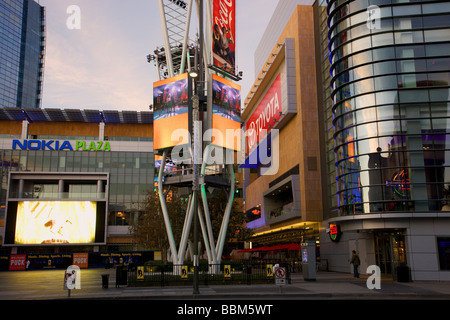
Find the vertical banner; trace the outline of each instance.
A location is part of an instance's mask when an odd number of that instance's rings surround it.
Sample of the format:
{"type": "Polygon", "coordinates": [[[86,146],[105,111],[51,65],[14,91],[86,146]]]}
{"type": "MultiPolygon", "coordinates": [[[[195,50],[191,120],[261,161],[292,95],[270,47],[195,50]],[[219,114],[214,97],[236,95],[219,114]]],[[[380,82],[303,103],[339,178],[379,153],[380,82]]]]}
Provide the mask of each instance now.
{"type": "Polygon", "coordinates": [[[231,278],[231,265],[224,265],[224,278],[229,279],[231,278]]]}
{"type": "Polygon", "coordinates": [[[272,278],[274,276],[273,271],[273,264],[267,264],[266,267],[266,275],[268,278],[272,278]]]}
{"type": "Polygon", "coordinates": [[[188,279],[188,266],[181,266],[181,279],[185,280],[188,279]]]}
{"type": "Polygon", "coordinates": [[[214,66],[218,67],[234,74],[236,73],[235,51],[236,45],[235,11],[235,0],[213,0],[213,56],[213,62],[214,66]]]}
{"type": "Polygon", "coordinates": [[[142,281],[144,280],[144,266],[138,266],[137,269],[137,280],[142,281]]]}

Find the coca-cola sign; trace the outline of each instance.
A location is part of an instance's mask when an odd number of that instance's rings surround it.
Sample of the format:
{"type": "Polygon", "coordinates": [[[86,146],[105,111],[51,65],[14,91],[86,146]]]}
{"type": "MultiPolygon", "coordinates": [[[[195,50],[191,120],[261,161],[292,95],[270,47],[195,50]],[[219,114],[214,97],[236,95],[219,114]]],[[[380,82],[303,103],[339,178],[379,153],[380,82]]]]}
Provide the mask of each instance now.
{"type": "Polygon", "coordinates": [[[227,71],[234,73],[236,65],[235,60],[236,35],[235,24],[235,0],[214,0],[213,5],[213,55],[214,65],[227,71]]]}
{"type": "Polygon", "coordinates": [[[281,73],[276,78],[263,98],[246,123],[247,137],[248,152],[251,152],[264,138],[281,118],[282,116],[281,93],[281,73]]]}

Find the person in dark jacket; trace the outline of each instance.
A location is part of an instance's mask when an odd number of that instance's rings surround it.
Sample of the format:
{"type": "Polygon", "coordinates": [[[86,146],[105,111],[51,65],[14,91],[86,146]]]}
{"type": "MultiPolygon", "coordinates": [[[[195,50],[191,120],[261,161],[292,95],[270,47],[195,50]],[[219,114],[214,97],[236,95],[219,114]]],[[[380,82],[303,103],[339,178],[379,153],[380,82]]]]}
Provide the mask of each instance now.
{"type": "Polygon", "coordinates": [[[358,268],[360,264],[360,260],[359,256],[354,249],[352,252],[352,257],[350,263],[351,264],[353,264],[354,270],[354,276],[355,278],[359,278],[359,275],[358,268]]]}

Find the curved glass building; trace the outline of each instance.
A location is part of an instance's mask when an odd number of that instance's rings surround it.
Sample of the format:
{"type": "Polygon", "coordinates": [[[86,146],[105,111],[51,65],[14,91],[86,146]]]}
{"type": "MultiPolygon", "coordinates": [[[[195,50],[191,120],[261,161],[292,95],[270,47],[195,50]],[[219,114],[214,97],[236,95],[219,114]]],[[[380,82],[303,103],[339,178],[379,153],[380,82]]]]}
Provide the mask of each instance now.
{"type": "Polygon", "coordinates": [[[321,257],[328,259],[329,270],[349,272],[348,260],[353,249],[362,257],[361,272],[365,273],[368,265],[378,265],[384,274],[392,274],[394,279],[431,280],[450,280],[450,59],[450,1],[356,0],[352,1],[324,0],[318,3],[319,20],[321,37],[328,47],[321,46],[321,66],[329,70],[329,75],[322,73],[324,110],[326,114],[326,158],[328,162],[328,207],[325,213],[324,227],[331,237],[321,237],[321,257]]]}
{"type": "Polygon", "coordinates": [[[449,92],[450,70],[450,2],[402,2],[382,0],[360,0],[356,1],[329,1],[328,8],[330,63],[333,108],[334,114],[338,207],[340,215],[346,215],[388,212],[423,212],[450,211],[450,104],[449,92]]]}

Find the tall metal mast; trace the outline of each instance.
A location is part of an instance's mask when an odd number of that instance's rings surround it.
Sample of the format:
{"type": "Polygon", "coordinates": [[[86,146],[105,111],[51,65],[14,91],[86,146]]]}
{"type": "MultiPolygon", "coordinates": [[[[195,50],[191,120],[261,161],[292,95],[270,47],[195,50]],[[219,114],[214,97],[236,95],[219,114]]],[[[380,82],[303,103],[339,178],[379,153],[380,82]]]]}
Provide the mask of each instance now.
{"type": "MultiPolygon", "coordinates": [[[[209,145],[203,148],[201,128],[210,127],[209,120],[212,116],[212,82],[211,77],[212,71],[209,67],[211,63],[212,19],[212,0],[195,0],[199,16],[199,37],[193,46],[189,38],[192,11],[194,0],[159,0],[159,6],[164,42],[164,47],[160,47],[155,50],[153,55],[147,57],[149,61],[154,61],[158,69],[159,81],[194,70],[201,74],[197,77],[188,79],[194,83],[192,103],[193,115],[191,133],[193,143],[189,151],[194,169],[192,174],[185,174],[175,177],[164,176],[164,169],[171,150],[167,149],[162,150],[162,159],[158,175],[158,181],[159,197],[164,218],[172,256],[173,265],[182,265],[187,247],[188,238],[192,222],[194,222],[194,234],[196,234],[196,222],[199,222],[209,262],[215,272],[219,271],[216,266],[220,264],[226,233],[231,212],[234,190],[234,172],[232,163],[227,165],[221,179],[217,180],[217,172],[214,172],[214,177],[208,175],[209,145]],[[177,245],[173,235],[167,209],[164,191],[164,186],[188,188],[192,190],[190,196],[180,243],[177,245]],[[206,191],[206,185],[228,189],[228,200],[217,242],[214,238],[207,200],[206,191]],[[206,23],[203,23],[203,3],[206,2],[206,23]],[[206,122],[201,120],[206,113],[206,122]],[[204,35],[203,24],[207,27],[204,35]],[[194,54],[196,59],[192,60],[194,54]]],[[[194,242],[194,255],[198,254],[196,248],[198,248],[194,242]]]]}

